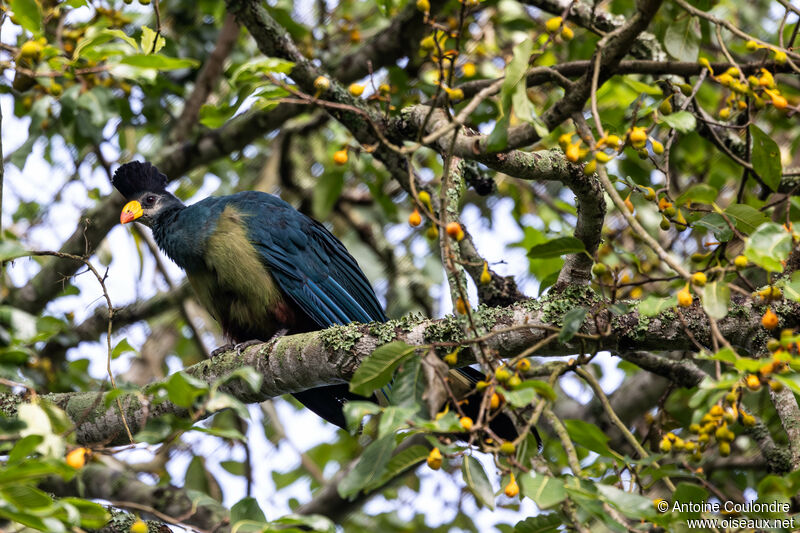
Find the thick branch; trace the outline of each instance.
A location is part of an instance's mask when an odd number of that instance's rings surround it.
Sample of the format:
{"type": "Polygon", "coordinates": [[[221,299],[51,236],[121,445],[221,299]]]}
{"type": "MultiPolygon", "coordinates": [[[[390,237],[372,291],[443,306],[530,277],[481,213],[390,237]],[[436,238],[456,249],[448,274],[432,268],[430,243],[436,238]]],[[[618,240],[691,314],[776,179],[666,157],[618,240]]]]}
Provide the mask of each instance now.
{"type": "MultiPolygon", "coordinates": [[[[465,364],[477,361],[473,346],[464,336],[462,318],[450,316],[439,320],[407,318],[382,324],[355,324],[330,328],[322,331],[284,337],[248,348],[242,355],[230,352],[192,366],[185,371],[211,384],[238,368],[251,365],[264,379],[259,391],[252,392],[247,385],[237,380],[226,383],[221,389],[245,402],[252,403],[323,385],[347,382],[361,362],[378,346],[391,340],[399,340],[413,346],[426,346],[436,342],[445,346],[468,343],[459,353],[459,360],[465,364]]],[[[613,317],[603,310],[609,303],[598,298],[589,289],[568,289],[536,301],[526,301],[504,309],[481,307],[472,314],[479,330],[487,332],[482,345],[502,358],[511,357],[536,344],[559,328],[558,323],[566,311],[577,306],[589,307],[599,314],[587,320],[582,331],[597,337],[592,339],[578,336],[568,344],[553,342],[542,346],[535,355],[554,356],[573,354],[588,348],[604,349],[617,353],[633,350],[696,349],[691,337],[699,342],[711,346],[711,332],[707,317],[697,305],[682,311],[692,330],[690,336],[671,310],[650,318],[639,317],[636,311],[613,317]]],[[[64,409],[77,425],[77,441],[86,444],[119,444],[127,442],[117,407],[106,408],[100,392],[54,394],[43,396],[64,409]]],[[[736,310],[718,322],[720,332],[744,353],[753,353],[763,346],[765,334],[760,322],[763,309],[754,305],[749,298],[735,297],[733,305],[736,310]]],[[[159,384],[153,384],[141,394],[131,394],[121,399],[129,425],[134,433],[141,429],[148,418],[166,413],[187,416],[187,411],[166,401],[151,405],[147,397],[159,384]]],[[[780,309],[785,327],[797,327],[800,323],[800,306],[791,303],[780,309]]],[[[0,412],[13,417],[21,397],[14,395],[0,396],[0,412]]]]}

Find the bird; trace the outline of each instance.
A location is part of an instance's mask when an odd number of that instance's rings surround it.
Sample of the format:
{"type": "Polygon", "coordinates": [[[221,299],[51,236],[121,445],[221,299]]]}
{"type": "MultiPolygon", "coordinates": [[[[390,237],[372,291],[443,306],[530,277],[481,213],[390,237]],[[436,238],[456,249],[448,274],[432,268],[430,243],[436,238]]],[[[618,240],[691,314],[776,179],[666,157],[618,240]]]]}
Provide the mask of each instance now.
{"type": "MultiPolygon", "coordinates": [[[[248,342],[265,341],[277,336],[320,330],[336,324],[383,322],[388,320],[368,279],[346,247],[323,224],[300,212],[276,195],[258,191],[246,191],[224,196],[210,197],[188,206],[167,190],[168,178],[149,162],[132,161],[119,166],[112,179],[113,185],[128,201],[119,216],[122,224],[138,221],[149,227],[159,248],[184,271],[199,301],[220,325],[226,337],[240,346],[248,342]]],[[[300,403],[327,421],[346,429],[343,405],[348,401],[366,399],[350,392],[347,384],[335,384],[292,393],[300,403]]],[[[504,413],[493,418],[491,427],[497,435],[509,440],[518,436],[513,423],[504,413]]],[[[462,367],[452,374],[474,388],[474,384],[486,377],[473,367],[462,367]]],[[[476,414],[480,401],[467,401],[464,405],[476,414]]]]}

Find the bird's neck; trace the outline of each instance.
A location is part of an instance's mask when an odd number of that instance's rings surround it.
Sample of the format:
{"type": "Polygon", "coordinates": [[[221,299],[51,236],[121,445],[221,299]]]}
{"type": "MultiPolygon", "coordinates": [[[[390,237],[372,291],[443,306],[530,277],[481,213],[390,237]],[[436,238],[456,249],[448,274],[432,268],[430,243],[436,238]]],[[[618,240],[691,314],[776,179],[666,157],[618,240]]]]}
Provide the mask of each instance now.
{"type": "Polygon", "coordinates": [[[151,226],[154,238],[159,247],[179,266],[185,270],[190,271],[194,269],[199,258],[198,251],[194,241],[198,238],[197,229],[190,224],[183,223],[182,219],[187,207],[176,199],[175,203],[163,208],[153,220],[151,226]]]}

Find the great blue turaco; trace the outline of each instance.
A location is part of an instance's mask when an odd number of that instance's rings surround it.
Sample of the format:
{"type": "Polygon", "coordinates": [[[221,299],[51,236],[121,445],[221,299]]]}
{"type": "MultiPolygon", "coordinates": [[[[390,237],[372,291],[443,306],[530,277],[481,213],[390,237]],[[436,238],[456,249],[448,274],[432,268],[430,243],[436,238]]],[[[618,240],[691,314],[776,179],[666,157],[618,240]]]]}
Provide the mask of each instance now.
{"type": "MultiPolygon", "coordinates": [[[[167,177],[150,163],[133,161],[120,166],[114,174],[113,184],[128,201],[119,217],[123,224],[138,220],[151,228],[157,244],[186,274],[201,303],[220,324],[225,335],[233,342],[268,340],[276,335],[299,333],[323,329],[331,325],[388,320],[367,278],[343,244],[320,223],[301,213],[278,197],[264,192],[248,191],[220,197],[210,197],[187,207],[166,189],[167,177]]],[[[364,398],[350,393],[346,384],[314,388],[293,394],[301,403],[326,420],[342,428],[347,427],[342,407],[347,400],[364,398]]],[[[517,433],[510,419],[502,413],[492,419],[491,429],[503,439],[515,438],[517,433]]],[[[451,378],[473,385],[485,376],[470,366],[451,371],[451,378]]],[[[461,407],[475,417],[480,402],[474,398],[461,407]]]]}

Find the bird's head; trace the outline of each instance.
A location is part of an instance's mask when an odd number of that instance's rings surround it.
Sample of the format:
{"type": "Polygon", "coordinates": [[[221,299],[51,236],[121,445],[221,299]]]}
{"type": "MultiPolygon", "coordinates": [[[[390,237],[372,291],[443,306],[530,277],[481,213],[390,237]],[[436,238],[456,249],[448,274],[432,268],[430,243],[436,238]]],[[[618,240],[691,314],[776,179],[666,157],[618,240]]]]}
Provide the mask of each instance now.
{"type": "Polygon", "coordinates": [[[147,162],[134,161],[122,165],[115,172],[112,182],[117,189],[128,201],[120,214],[120,222],[124,224],[137,220],[149,226],[165,209],[182,205],[178,199],[166,190],[167,178],[154,166],[147,162]]]}

